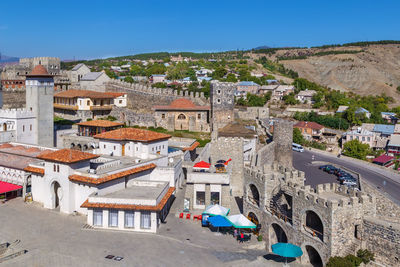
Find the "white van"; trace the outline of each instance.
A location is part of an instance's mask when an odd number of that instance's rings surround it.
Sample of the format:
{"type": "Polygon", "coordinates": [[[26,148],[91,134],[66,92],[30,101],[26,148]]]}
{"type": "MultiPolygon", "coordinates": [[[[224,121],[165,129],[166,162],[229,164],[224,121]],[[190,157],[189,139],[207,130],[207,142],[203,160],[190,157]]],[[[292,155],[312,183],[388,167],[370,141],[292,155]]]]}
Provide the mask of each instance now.
{"type": "Polygon", "coordinates": [[[295,143],[292,143],[292,147],[293,151],[304,152],[304,148],[300,145],[295,143]]]}

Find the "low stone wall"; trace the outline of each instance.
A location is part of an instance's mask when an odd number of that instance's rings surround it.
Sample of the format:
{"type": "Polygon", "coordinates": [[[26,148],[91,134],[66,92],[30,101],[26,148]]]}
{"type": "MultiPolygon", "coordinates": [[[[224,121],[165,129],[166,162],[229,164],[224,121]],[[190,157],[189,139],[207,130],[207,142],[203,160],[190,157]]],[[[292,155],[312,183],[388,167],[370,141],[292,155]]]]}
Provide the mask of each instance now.
{"type": "Polygon", "coordinates": [[[135,125],[149,127],[155,127],[155,124],[156,125],[154,116],[152,114],[142,113],[138,113],[128,108],[124,108],[114,107],[110,114],[112,116],[116,118],[120,121],[124,123],[129,126],[133,126],[135,125]]]}
{"type": "Polygon", "coordinates": [[[400,224],[393,224],[385,221],[370,217],[365,217],[363,223],[363,240],[367,249],[375,253],[375,261],[384,264],[388,266],[400,266],[400,224]]]}

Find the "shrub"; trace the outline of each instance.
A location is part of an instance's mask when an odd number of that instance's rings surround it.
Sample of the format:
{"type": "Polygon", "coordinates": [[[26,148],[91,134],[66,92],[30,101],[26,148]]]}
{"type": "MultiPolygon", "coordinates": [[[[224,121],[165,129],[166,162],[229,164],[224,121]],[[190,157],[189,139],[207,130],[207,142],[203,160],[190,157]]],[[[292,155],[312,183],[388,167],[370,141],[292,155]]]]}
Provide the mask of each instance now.
{"type": "Polygon", "coordinates": [[[257,239],[260,243],[263,239],[262,235],[259,235],[257,238],[257,239]]]}
{"type": "Polygon", "coordinates": [[[339,256],[329,258],[328,263],[327,261],[326,267],[359,267],[362,261],[361,259],[353,255],[348,255],[345,257],[337,257],[339,256]]]}
{"type": "Polygon", "coordinates": [[[374,261],[374,253],[366,249],[363,250],[361,249],[357,251],[357,257],[361,259],[364,264],[366,264],[370,262],[370,261],[374,261]]]}

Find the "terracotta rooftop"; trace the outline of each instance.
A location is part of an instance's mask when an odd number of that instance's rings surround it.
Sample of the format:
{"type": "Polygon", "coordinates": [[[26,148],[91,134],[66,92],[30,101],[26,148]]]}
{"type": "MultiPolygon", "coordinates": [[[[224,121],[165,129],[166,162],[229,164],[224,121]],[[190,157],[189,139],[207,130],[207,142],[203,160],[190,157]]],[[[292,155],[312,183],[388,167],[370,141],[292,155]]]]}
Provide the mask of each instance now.
{"type": "Polygon", "coordinates": [[[325,127],[315,122],[300,121],[293,126],[296,128],[307,128],[320,130],[324,128],[325,127]]]}
{"type": "Polygon", "coordinates": [[[79,182],[93,184],[97,185],[100,184],[120,178],[128,176],[134,174],[142,172],[148,170],[153,169],[157,166],[153,163],[150,164],[133,168],[128,170],[113,174],[103,177],[99,178],[95,178],[87,176],[79,175],[70,175],[68,179],[75,182],[79,182]]]}
{"type": "Polygon", "coordinates": [[[86,160],[94,159],[100,156],[93,154],[70,149],[62,149],[56,151],[43,154],[40,154],[37,158],[45,160],[63,163],[74,163],[86,160]]]}
{"type": "Polygon", "coordinates": [[[151,142],[161,140],[168,139],[172,136],[165,134],[151,131],[142,129],[132,128],[121,128],[119,129],[118,129],[102,133],[95,135],[94,138],[105,139],[115,140],[132,141],[147,142],[151,142]]]}
{"type": "Polygon", "coordinates": [[[116,122],[105,120],[91,120],[93,121],[89,121],[77,123],[77,125],[84,126],[102,127],[110,127],[123,126],[123,123],[116,122]]]}
{"type": "Polygon", "coordinates": [[[169,189],[162,199],[156,206],[144,205],[119,204],[103,203],[91,203],[87,200],[80,206],[83,208],[94,208],[111,209],[115,209],[134,210],[138,210],[157,211],[161,211],[175,190],[175,187],[170,187],[169,189]]]}
{"type": "Polygon", "coordinates": [[[114,96],[104,92],[100,92],[87,90],[78,90],[72,89],[70,90],[64,91],[54,94],[54,97],[71,98],[75,98],[79,97],[83,98],[102,99],[111,99],[116,97],[114,96]]]}
{"type": "Polygon", "coordinates": [[[196,142],[193,143],[190,147],[186,147],[181,150],[185,151],[192,151],[197,148],[200,144],[200,143],[196,141],[196,142]]]}
{"type": "Polygon", "coordinates": [[[6,143],[1,145],[0,144],[0,149],[3,148],[10,148],[14,146],[8,143],[6,143]]]}
{"type": "Polygon", "coordinates": [[[191,100],[183,98],[181,98],[174,100],[170,105],[166,106],[154,106],[153,109],[156,110],[210,110],[210,106],[196,106],[191,100]]]}
{"type": "Polygon", "coordinates": [[[42,175],[44,175],[44,169],[30,166],[26,166],[28,167],[24,168],[25,171],[34,173],[42,175]]]}
{"type": "Polygon", "coordinates": [[[223,137],[241,137],[251,139],[255,137],[257,135],[255,131],[252,130],[245,127],[245,125],[239,123],[233,122],[235,123],[230,123],[228,124],[224,127],[218,130],[218,136],[223,137]]]}
{"type": "Polygon", "coordinates": [[[53,76],[51,75],[47,72],[47,71],[45,67],[39,64],[40,65],[36,65],[33,69],[30,74],[26,75],[29,76],[53,76]]]}
{"type": "Polygon", "coordinates": [[[124,92],[106,92],[104,93],[113,97],[118,97],[128,94],[124,92]]]}

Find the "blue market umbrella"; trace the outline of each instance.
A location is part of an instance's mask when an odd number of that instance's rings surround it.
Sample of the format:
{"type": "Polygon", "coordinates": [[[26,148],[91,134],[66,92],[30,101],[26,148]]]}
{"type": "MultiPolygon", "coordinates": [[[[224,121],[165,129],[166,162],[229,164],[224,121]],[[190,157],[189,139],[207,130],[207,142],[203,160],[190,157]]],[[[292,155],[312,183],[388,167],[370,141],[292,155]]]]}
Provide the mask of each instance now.
{"type": "Polygon", "coordinates": [[[302,256],[304,254],[303,253],[300,247],[289,243],[277,243],[271,246],[272,249],[272,252],[280,256],[285,257],[285,264],[287,264],[286,258],[289,257],[293,257],[293,258],[302,256]]]}

